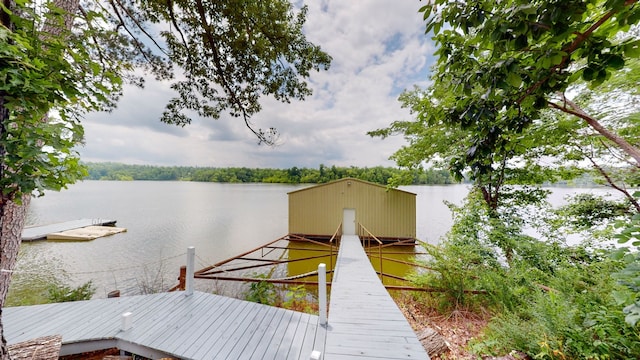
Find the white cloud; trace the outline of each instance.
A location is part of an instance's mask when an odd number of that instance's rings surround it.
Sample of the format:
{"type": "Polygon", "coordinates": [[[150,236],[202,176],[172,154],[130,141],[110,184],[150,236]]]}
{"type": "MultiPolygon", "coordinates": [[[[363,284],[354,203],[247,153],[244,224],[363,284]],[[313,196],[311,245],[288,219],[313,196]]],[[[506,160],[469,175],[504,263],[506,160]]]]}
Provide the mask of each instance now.
{"type": "Polygon", "coordinates": [[[192,124],[182,128],[160,123],[159,118],[166,102],[172,96],[167,84],[149,82],[145,90],[127,89],[118,109],[110,114],[91,114],[85,122],[86,146],[79,148],[83,161],[114,161],[139,164],[266,167],[316,167],[320,164],[344,166],[394,166],[387,158],[404,143],[401,138],[383,140],[367,137],[367,131],[387,126],[391,121],[410,118],[408,112],[400,107],[397,97],[402,90],[417,84],[424,85],[433,53],[430,41],[424,33],[424,23],[418,9],[421,3],[412,1],[304,1],[310,7],[305,30],[309,40],[319,45],[334,58],[329,71],[312,74],[310,81],[314,94],[305,101],[282,104],[272,99],[262,99],[263,111],[251,119],[257,128],[276,127],[281,134],[281,145],[274,147],[261,146],[240,119],[225,116],[219,120],[195,119],[192,124]]]}

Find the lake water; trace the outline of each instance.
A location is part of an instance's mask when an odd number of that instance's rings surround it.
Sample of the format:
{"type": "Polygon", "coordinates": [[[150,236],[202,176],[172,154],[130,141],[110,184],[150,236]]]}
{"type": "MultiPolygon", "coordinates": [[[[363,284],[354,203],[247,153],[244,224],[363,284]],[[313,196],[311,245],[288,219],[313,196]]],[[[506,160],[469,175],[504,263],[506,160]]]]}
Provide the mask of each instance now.
{"type": "MultiPolygon", "coordinates": [[[[127,232],[86,242],[64,242],[42,241],[23,243],[17,271],[25,275],[47,272],[66,272],[72,284],[80,284],[92,279],[97,286],[96,297],[105,297],[107,292],[116,289],[127,290],[135,287],[141,277],[153,277],[158,267],[171,285],[175,282],[179,267],[185,263],[186,248],[193,245],[196,249],[196,268],[201,268],[250,250],[287,234],[288,192],[310,185],[253,184],[221,184],[217,183],[136,181],[132,182],[82,181],[61,192],[48,192],[46,196],[33,199],[27,220],[28,225],[53,223],[83,218],[117,219],[117,226],[127,228],[127,232]]],[[[443,200],[460,204],[468,192],[468,185],[444,186],[405,186],[401,188],[417,194],[417,235],[420,240],[435,243],[447,232],[451,224],[451,215],[443,200]]],[[[552,203],[561,204],[565,196],[578,191],[601,192],[605,190],[559,188],[553,190],[552,203]]]]}

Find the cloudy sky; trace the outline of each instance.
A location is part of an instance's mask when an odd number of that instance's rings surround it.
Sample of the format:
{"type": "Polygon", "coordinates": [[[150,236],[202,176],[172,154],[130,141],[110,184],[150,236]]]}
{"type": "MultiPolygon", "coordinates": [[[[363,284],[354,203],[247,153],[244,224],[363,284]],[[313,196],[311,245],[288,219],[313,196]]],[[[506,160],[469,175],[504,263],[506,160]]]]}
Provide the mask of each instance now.
{"type": "Polygon", "coordinates": [[[149,81],[145,89],[127,88],[117,110],[109,114],[89,114],[84,121],[86,144],[79,149],[83,162],[114,162],[170,166],[177,165],[224,167],[236,166],[270,168],[308,167],[317,168],[319,164],[342,166],[395,166],[388,157],[405,142],[400,136],[384,140],[367,136],[367,131],[387,126],[392,121],[410,118],[408,111],[401,108],[397,98],[402,90],[427,83],[428,69],[433,63],[433,45],[424,33],[425,24],[417,10],[423,4],[416,0],[391,1],[387,0],[346,1],[342,0],[308,0],[309,11],[305,29],[308,39],[321,47],[334,58],[330,70],[313,74],[309,82],[315,93],[304,101],[282,104],[267,98],[262,98],[263,111],[251,119],[257,128],[276,127],[280,134],[279,146],[257,145],[257,140],[239,119],[224,116],[218,120],[196,118],[185,128],[164,124],[159,121],[166,101],[172,96],[167,84],[149,81]]]}

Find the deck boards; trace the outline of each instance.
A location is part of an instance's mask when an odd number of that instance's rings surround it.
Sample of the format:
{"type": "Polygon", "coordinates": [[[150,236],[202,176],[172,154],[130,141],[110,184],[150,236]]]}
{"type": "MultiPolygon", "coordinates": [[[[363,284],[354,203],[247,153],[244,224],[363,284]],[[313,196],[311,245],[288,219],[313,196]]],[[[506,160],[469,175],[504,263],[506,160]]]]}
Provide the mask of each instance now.
{"type": "Polygon", "coordinates": [[[388,293],[379,279],[360,243],[359,237],[352,235],[342,235],[336,268],[332,283],[324,360],[398,359],[429,359],[428,355],[404,316],[388,293]]]}
{"type": "Polygon", "coordinates": [[[5,335],[9,345],[42,336],[58,334],[62,336],[62,355],[75,349],[96,350],[107,341],[110,346],[114,344],[124,350],[133,349],[146,349],[155,354],[163,354],[183,359],[236,359],[253,357],[263,359],[308,359],[313,349],[322,350],[323,341],[316,340],[318,317],[316,316],[196,291],[190,296],[185,296],[184,292],[174,292],[75,302],[4,308],[3,313],[5,335]],[[132,329],[121,331],[121,313],[132,312],[132,329]]]}

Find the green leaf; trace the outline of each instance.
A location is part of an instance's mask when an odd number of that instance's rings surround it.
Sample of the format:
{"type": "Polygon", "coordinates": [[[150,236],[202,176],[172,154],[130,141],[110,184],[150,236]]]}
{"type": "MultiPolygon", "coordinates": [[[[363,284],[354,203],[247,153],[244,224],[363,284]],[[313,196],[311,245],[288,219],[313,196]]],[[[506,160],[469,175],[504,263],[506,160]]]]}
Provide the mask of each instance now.
{"type": "Polygon", "coordinates": [[[563,55],[558,53],[559,54],[554,54],[550,59],[550,63],[553,65],[558,65],[562,63],[563,59],[563,55]]]}
{"type": "Polygon", "coordinates": [[[596,72],[593,68],[589,67],[585,68],[584,68],[582,72],[582,76],[583,80],[588,81],[589,81],[593,80],[596,74],[596,72]]]}
{"type": "Polygon", "coordinates": [[[625,60],[620,55],[616,55],[614,54],[607,59],[606,65],[614,69],[619,70],[623,68],[625,64],[625,60]]]}
{"type": "Polygon", "coordinates": [[[640,56],[640,40],[639,40],[626,44],[625,43],[623,50],[626,57],[632,58],[636,58],[640,56]]]}
{"type": "Polygon", "coordinates": [[[520,86],[522,83],[522,79],[519,74],[518,74],[514,72],[509,72],[506,79],[509,84],[510,85],[514,87],[520,87],[520,86]]]}

